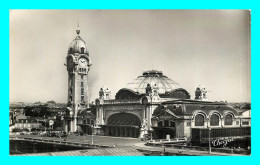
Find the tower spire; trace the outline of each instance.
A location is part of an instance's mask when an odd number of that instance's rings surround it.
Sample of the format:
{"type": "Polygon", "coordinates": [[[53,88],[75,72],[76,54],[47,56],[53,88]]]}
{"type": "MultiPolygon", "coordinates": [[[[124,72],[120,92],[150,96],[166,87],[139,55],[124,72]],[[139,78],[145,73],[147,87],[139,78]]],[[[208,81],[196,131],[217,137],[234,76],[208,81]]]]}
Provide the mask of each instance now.
{"type": "Polygon", "coordinates": [[[78,20],[78,24],[76,32],[78,36],[80,33],[79,22],[78,20]]]}

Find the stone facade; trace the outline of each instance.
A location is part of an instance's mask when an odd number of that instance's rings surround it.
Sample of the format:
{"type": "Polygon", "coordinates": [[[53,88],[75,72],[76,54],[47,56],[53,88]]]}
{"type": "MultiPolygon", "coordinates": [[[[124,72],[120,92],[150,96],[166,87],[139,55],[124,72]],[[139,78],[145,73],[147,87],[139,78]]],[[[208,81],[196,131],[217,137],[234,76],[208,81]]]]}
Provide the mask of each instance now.
{"type": "Polygon", "coordinates": [[[96,123],[99,127],[101,131],[104,135],[115,136],[125,136],[142,137],[147,134],[153,133],[153,126],[152,121],[154,110],[164,101],[169,99],[180,98],[186,99],[190,98],[189,93],[184,89],[180,87],[177,83],[165,76],[159,71],[151,70],[153,71],[146,71],[140,76],[132,82],[127,84],[125,88],[120,89],[117,93],[115,99],[105,98],[105,94],[103,86],[99,92],[100,96],[96,101],[96,123]],[[127,118],[133,119],[133,121],[138,120],[134,123],[130,124],[127,118]],[[125,115],[127,119],[122,119],[125,115]]]}
{"type": "MultiPolygon", "coordinates": [[[[153,127],[157,132],[157,134],[160,134],[160,130],[164,130],[165,134],[171,134],[172,129],[175,132],[174,137],[178,137],[181,138],[185,137],[190,141],[192,134],[192,129],[222,129],[229,128],[250,127],[251,117],[248,116],[249,112],[244,111],[242,113],[236,109],[233,108],[224,103],[212,102],[189,100],[174,100],[170,101],[162,102],[160,106],[154,111],[152,121],[153,119],[153,127]],[[167,121],[171,121],[175,123],[174,127],[170,129],[170,126],[164,124],[169,122],[167,121]],[[173,117],[171,118],[169,117],[163,121],[161,116],[165,116],[165,113],[173,117]],[[244,120],[244,125],[242,124],[244,120]],[[161,122],[163,124],[158,124],[161,122]]],[[[156,131],[155,134],[156,137],[156,131]]]]}
{"type": "Polygon", "coordinates": [[[66,132],[75,132],[77,131],[79,127],[77,125],[77,120],[80,120],[79,115],[80,113],[88,108],[89,108],[88,79],[88,73],[91,65],[91,61],[89,55],[89,53],[87,49],[85,41],[79,36],[81,30],[77,29],[77,36],[72,42],[69,47],[68,52],[66,59],[66,63],[68,74],[68,94],[67,109],[67,113],[64,118],[63,123],[63,130],[66,132]]]}

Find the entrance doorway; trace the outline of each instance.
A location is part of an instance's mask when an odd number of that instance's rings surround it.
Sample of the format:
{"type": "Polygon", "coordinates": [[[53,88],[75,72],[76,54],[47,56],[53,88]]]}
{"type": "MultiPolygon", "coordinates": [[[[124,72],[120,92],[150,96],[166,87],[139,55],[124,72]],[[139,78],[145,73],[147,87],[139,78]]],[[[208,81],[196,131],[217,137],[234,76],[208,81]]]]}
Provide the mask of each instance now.
{"type": "Polygon", "coordinates": [[[156,139],[166,139],[166,136],[169,135],[170,135],[170,138],[174,138],[176,137],[176,133],[175,128],[169,127],[170,128],[164,127],[153,127],[154,131],[154,135],[156,139]]]}
{"type": "Polygon", "coordinates": [[[135,138],[139,137],[140,132],[140,128],[141,122],[139,118],[135,115],[127,113],[119,113],[110,116],[107,122],[107,125],[104,125],[103,128],[104,135],[108,136],[127,137],[131,137],[135,138]]]}

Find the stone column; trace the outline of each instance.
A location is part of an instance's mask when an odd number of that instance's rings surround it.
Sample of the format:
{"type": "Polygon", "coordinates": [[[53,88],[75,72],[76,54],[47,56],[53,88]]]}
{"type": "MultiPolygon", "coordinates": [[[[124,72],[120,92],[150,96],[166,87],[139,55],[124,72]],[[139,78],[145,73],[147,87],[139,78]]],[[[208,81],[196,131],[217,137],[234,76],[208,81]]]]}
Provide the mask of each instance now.
{"type": "Polygon", "coordinates": [[[133,136],[135,139],[136,135],[136,128],[134,128],[133,132],[133,136]]]}
{"type": "Polygon", "coordinates": [[[119,135],[121,138],[122,134],[121,127],[119,127],[119,135]]]}
{"type": "Polygon", "coordinates": [[[36,143],[33,143],[33,153],[37,153],[36,147],[36,143]]]}
{"type": "Polygon", "coordinates": [[[132,127],[130,127],[129,130],[129,135],[131,138],[133,134],[132,133],[132,127]]]}
{"type": "Polygon", "coordinates": [[[220,120],[221,124],[220,126],[224,127],[225,126],[224,123],[224,116],[222,119],[220,116],[220,120]]]}
{"type": "Polygon", "coordinates": [[[124,132],[126,138],[128,136],[127,131],[127,127],[124,127],[124,132]]]}
{"type": "Polygon", "coordinates": [[[68,121],[64,119],[64,131],[67,132],[68,132],[68,121]]]}
{"type": "Polygon", "coordinates": [[[70,132],[74,132],[74,128],[73,127],[74,125],[73,118],[70,123],[70,132]]]}

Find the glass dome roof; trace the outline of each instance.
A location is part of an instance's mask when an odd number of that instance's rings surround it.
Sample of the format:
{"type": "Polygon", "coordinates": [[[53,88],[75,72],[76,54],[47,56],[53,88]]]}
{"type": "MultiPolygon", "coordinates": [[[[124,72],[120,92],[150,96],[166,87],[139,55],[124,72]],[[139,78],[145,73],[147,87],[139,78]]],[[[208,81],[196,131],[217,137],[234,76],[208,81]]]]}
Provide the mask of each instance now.
{"type": "Polygon", "coordinates": [[[170,79],[166,76],[160,71],[154,70],[149,70],[151,71],[147,71],[143,72],[143,74],[137,78],[132,82],[128,83],[124,88],[129,89],[140,94],[145,94],[146,92],[147,83],[148,84],[150,84],[152,88],[153,87],[156,87],[158,92],[158,94],[164,94],[173,90],[181,88],[179,84],[176,82],[170,79]]]}

